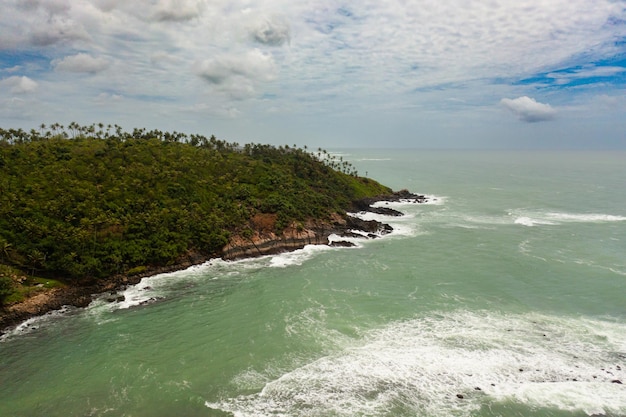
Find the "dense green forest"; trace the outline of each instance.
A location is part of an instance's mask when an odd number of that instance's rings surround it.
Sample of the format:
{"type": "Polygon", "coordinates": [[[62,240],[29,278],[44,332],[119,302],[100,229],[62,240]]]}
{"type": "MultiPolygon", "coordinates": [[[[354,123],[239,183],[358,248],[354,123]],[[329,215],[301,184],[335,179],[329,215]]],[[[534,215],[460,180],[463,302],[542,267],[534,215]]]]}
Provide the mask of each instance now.
{"type": "MultiPolygon", "coordinates": [[[[360,177],[349,163],[333,157],[321,149],[314,152],[295,147],[229,143],[212,137],[141,129],[125,132],[118,126],[91,125],[84,127],[72,122],[67,128],[56,124],[31,130],[0,129],[0,264],[17,268],[26,274],[57,277],[69,283],[98,279],[149,265],[169,265],[183,254],[194,251],[208,255],[218,254],[233,233],[243,235],[250,232],[249,220],[256,213],[277,213],[276,232],[291,223],[312,218],[324,219],[334,212],[345,212],[354,199],[391,192],[387,188],[372,180],[360,177]]],[[[10,286],[6,279],[0,285],[0,300],[10,286]]]]}

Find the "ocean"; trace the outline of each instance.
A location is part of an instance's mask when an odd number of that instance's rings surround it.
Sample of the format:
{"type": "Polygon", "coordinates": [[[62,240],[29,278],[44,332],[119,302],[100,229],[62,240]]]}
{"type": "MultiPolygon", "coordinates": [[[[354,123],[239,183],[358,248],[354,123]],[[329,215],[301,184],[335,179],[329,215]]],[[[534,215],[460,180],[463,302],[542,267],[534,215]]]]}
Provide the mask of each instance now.
{"type": "Polygon", "coordinates": [[[246,416],[431,416],[626,416],[626,152],[334,150],[364,174],[397,190],[404,189],[429,196],[428,204],[389,203],[406,214],[400,218],[366,214],[393,225],[394,233],[375,239],[358,241],[354,248],[312,246],[290,253],[232,262],[214,260],[184,271],[153,276],[124,291],[125,301],[113,304],[99,298],[86,309],[69,309],[28,321],[0,340],[0,416],[246,416]]]}

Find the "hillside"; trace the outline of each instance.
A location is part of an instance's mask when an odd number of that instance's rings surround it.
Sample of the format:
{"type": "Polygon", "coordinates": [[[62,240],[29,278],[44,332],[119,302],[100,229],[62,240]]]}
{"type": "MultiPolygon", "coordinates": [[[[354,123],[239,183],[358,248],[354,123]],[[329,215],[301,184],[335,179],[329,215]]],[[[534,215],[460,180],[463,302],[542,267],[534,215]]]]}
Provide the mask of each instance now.
{"type": "MultiPolygon", "coordinates": [[[[262,227],[278,234],[287,228],[299,230],[312,221],[327,221],[337,214],[344,215],[355,200],[388,193],[392,190],[372,180],[358,176],[351,164],[332,157],[325,151],[310,152],[305,149],[254,144],[240,145],[202,136],[137,129],[124,133],[119,127],[89,126],[85,128],[72,123],[67,130],[58,125],[29,131],[0,129],[0,264],[14,268],[26,277],[56,278],[66,285],[90,285],[117,274],[131,275],[149,268],[171,265],[191,253],[206,257],[222,255],[224,247],[235,239],[250,239],[262,227]],[[260,226],[259,219],[270,219],[260,226]]],[[[15,284],[9,273],[0,277],[0,301],[10,296],[15,284]]]]}

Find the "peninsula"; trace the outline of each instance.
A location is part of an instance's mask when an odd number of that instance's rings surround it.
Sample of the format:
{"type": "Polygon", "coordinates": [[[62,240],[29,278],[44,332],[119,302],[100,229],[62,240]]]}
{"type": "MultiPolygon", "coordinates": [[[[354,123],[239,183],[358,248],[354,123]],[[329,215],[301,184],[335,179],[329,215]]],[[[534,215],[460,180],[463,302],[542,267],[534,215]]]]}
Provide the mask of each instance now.
{"type": "MultiPolygon", "coordinates": [[[[20,129],[0,129],[0,330],[29,318],[66,305],[87,306],[94,294],[114,290],[138,282],[142,276],[184,268],[217,257],[235,259],[297,249],[309,244],[328,244],[330,234],[346,235],[356,228],[372,235],[388,231],[388,226],[375,222],[366,222],[347,215],[349,211],[365,210],[376,200],[412,198],[419,203],[425,198],[405,191],[397,193],[373,180],[361,177],[351,164],[321,149],[313,151],[296,147],[230,143],[211,137],[142,129],[125,132],[118,126],[72,124],[65,128],[57,124],[26,132],[20,129]]],[[[378,209],[388,214],[401,214],[389,209],[378,209]]]]}

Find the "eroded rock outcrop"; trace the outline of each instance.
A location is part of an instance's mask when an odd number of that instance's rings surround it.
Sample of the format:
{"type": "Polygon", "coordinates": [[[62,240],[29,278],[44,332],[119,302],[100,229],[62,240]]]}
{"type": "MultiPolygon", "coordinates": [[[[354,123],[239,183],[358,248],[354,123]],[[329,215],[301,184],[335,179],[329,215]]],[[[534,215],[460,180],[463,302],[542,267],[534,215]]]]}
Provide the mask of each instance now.
{"type": "Polygon", "coordinates": [[[330,235],[346,228],[347,222],[345,218],[336,214],[327,220],[312,220],[302,223],[292,223],[280,233],[275,233],[276,215],[270,214],[258,214],[251,221],[251,227],[244,236],[238,235],[230,239],[229,243],[222,249],[222,258],[229,260],[266,255],[299,249],[312,244],[320,245],[329,243],[328,239],[330,235]]]}
{"type": "MultiPolygon", "coordinates": [[[[250,228],[244,233],[234,236],[223,249],[222,257],[229,260],[273,254],[300,249],[309,244],[325,245],[330,244],[328,237],[332,234],[348,238],[374,238],[391,232],[393,229],[390,225],[373,220],[364,220],[353,216],[336,214],[325,220],[310,220],[304,223],[293,223],[280,233],[275,232],[277,218],[276,214],[257,214],[250,220],[250,228]]],[[[366,211],[389,216],[403,216],[402,212],[386,207],[371,207],[377,201],[411,201],[417,203],[423,203],[428,200],[425,196],[411,193],[407,190],[402,190],[392,194],[358,200],[353,203],[353,210],[360,212],[366,211]]],[[[352,246],[347,242],[339,243],[334,241],[332,246],[352,246]]]]}

